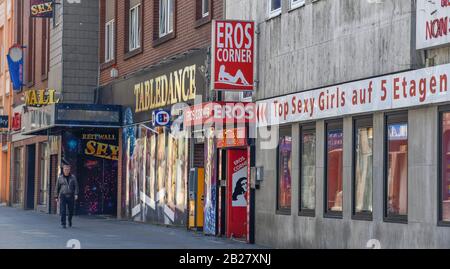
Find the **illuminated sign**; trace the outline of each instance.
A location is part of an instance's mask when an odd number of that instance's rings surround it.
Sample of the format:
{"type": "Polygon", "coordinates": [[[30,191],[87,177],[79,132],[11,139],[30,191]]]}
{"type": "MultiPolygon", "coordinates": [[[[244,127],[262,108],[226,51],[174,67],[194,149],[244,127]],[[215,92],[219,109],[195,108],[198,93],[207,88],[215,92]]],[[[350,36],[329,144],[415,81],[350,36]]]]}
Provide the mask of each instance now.
{"type": "Polygon", "coordinates": [[[52,18],[53,16],[53,0],[32,0],[30,9],[31,13],[31,17],[36,18],[52,18]]]}
{"type": "Polygon", "coordinates": [[[99,158],[103,159],[114,160],[119,160],[119,146],[111,144],[106,141],[110,141],[113,143],[117,143],[116,135],[111,133],[106,134],[82,134],[82,139],[86,141],[84,152],[85,155],[99,158]]]}
{"type": "Polygon", "coordinates": [[[169,112],[164,110],[158,110],[160,111],[155,111],[153,114],[153,125],[156,126],[165,126],[169,125],[171,116],[169,112]]]}
{"type": "Polygon", "coordinates": [[[36,90],[32,89],[25,92],[25,102],[27,106],[35,107],[39,107],[54,104],[59,102],[59,99],[56,99],[55,90],[36,90]]]}

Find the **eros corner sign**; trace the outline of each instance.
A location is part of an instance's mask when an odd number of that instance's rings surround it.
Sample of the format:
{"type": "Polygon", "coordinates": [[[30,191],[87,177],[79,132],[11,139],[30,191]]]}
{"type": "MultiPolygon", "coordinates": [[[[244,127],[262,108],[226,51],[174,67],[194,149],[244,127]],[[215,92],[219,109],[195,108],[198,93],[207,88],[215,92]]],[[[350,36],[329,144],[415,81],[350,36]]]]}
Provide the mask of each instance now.
{"type": "Polygon", "coordinates": [[[212,30],[212,69],[213,73],[212,80],[212,89],[220,91],[252,91],[254,88],[254,76],[255,22],[249,21],[214,20],[212,30]]]}
{"type": "Polygon", "coordinates": [[[53,16],[53,0],[31,0],[30,11],[31,17],[34,18],[52,18],[53,16]]]}

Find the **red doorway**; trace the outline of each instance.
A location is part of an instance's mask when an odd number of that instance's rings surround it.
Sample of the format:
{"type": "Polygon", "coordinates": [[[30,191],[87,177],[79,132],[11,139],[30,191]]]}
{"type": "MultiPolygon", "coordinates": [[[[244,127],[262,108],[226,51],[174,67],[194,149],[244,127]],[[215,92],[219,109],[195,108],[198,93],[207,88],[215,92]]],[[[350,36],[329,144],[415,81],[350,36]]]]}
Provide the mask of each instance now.
{"type": "Polygon", "coordinates": [[[247,235],[247,209],[248,203],[247,199],[248,183],[248,155],[246,149],[228,149],[226,156],[227,160],[226,165],[226,179],[227,183],[226,198],[226,236],[229,237],[246,239],[247,235]]]}

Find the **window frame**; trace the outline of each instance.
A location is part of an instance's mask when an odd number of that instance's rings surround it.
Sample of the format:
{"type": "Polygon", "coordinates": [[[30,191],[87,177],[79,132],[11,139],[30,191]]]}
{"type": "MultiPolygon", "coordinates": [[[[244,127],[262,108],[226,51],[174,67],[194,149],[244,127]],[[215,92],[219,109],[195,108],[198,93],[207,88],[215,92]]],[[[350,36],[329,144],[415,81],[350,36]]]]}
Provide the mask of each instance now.
{"type": "Polygon", "coordinates": [[[367,115],[365,116],[357,117],[353,118],[353,127],[352,134],[353,132],[352,141],[352,200],[352,219],[355,220],[373,221],[374,192],[373,185],[374,187],[373,168],[373,159],[372,162],[372,189],[371,193],[372,199],[372,213],[364,212],[356,212],[356,150],[357,132],[359,128],[364,127],[370,128],[374,129],[373,119],[373,115],[367,115]]]}
{"type": "Polygon", "coordinates": [[[50,65],[49,61],[50,61],[49,57],[50,51],[50,26],[48,21],[46,20],[42,20],[42,27],[41,48],[42,51],[41,56],[41,81],[44,81],[48,79],[49,65],[50,65]]]}
{"type": "Polygon", "coordinates": [[[305,0],[298,0],[297,4],[296,1],[297,0],[289,0],[290,8],[290,10],[292,10],[305,6],[306,2],[305,0]]]}
{"type": "MultiPolygon", "coordinates": [[[[342,186],[342,191],[343,195],[342,200],[342,211],[328,211],[328,153],[328,130],[342,130],[343,138],[344,142],[344,132],[343,119],[336,119],[334,120],[325,121],[325,125],[324,150],[324,181],[323,188],[324,192],[323,199],[324,202],[323,215],[324,218],[343,219],[344,205],[345,207],[344,200],[344,186],[342,186]]],[[[342,174],[342,184],[344,184],[344,179],[342,174]]],[[[343,167],[342,168],[342,172],[343,174],[343,167]]],[[[343,162],[342,165],[343,166],[343,162]]]]}
{"type": "Polygon", "coordinates": [[[443,115],[446,113],[450,113],[450,105],[446,105],[438,108],[438,144],[438,172],[437,197],[438,197],[437,201],[438,205],[437,210],[437,225],[441,227],[450,227],[450,221],[443,220],[443,195],[442,193],[443,189],[442,185],[444,178],[442,171],[443,165],[443,158],[442,160],[443,149],[442,145],[443,141],[443,137],[442,133],[443,129],[443,115]]]}
{"type": "Polygon", "coordinates": [[[159,38],[163,38],[169,35],[174,32],[175,26],[174,28],[175,16],[175,0],[159,0],[159,9],[158,24],[159,28],[158,35],[159,38]],[[161,27],[162,17],[162,5],[163,1],[167,1],[167,7],[168,5],[166,17],[165,24],[166,27],[163,29],[167,31],[163,33],[161,30],[163,28],[161,27]],[[170,29],[170,10],[173,9],[174,13],[172,19],[173,19],[172,24],[172,29],[170,29]]]}
{"type": "Polygon", "coordinates": [[[212,21],[213,6],[213,1],[211,0],[196,0],[196,10],[195,15],[196,17],[195,26],[193,27],[198,28],[212,21]],[[204,13],[203,7],[205,2],[207,2],[209,6],[208,11],[207,13],[204,13]]]}
{"type": "Polygon", "coordinates": [[[142,22],[141,24],[142,18],[142,2],[138,4],[137,4],[132,7],[129,8],[128,13],[128,52],[133,52],[138,50],[141,49],[142,45],[142,22]],[[132,47],[132,42],[134,41],[131,36],[134,28],[132,27],[134,26],[132,22],[132,11],[137,9],[136,15],[138,16],[137,21],[137,34],[135,35],[138,39],[138,44],[134,47],[132,47]]]}
{"type": "Polygon", "coordinates": [[[116,26],[115,18],[105,23],[105,32],[104,39],[105,43],[104,48],[104,63],[109,63],[115,60],[116,56],[115,50],[116,28],[115,30],[116,26]],[[106,38],[108,37],[108,25],[112,30],[112,38],[110,35],[110,39],[106,38]],[[107,57],[108,53],[112,54],[111,55],[110,58],[107,57]],[[110,40],[111,42],[110,47],[108,47],[108,44],[110,40]]]}
{"type": "Polygon", "coordinates": [[[268,14],[268,19],[271,19],[276,17],[282,14],[283,2],[283,0],[280,0],[280,7],[276,9],[272,10],[272,0],[268,0],[268,6],[267,10],[268,14]]]}
{"type": "Polygon", "coordinates": [[[209,0],[200,0],[202,1],[201,4],[201,17],[204,18],[209,16],[210,14],[210,5],[211,1],[209,0]],[[206,12],[205,11],[205,3],[208,3],[208,8],[206,12]]]}
{"type": "MultiPolygon", "coordinates": [[[[388,143],[389,145],[388,136],[388,128],[389,124],[402,123],[407,123],[408,133],[407,139],[408,141],[408,149],[407,153],[409,157],[409,132],[408,111],[399,111],[401,112],[386,113],[384,117],[384,150],[383,159],[384,157],[383,166],[383,216],[383,221],[389,223],[408,224],[408,218],[409,208],[407,208],[407,215],[388,215],[388,202],[387,200],[388,196],[388,173],[389,151],[388,143]]],[[[409,202],[409,192],[408,194],[409,176],[408,171],[409,167],[408,156],[407,159],[407,205],[409,202]]]]}
{"type": "Polygon", "coordinates": [[[303,164],[303,135],[306,133],[314,133],[316,146],[317,146],[317,135],[316,122],[312,123],[308,123],[300,126],[300,130],[299,153],[299,176],[298,209],[298,215],[306,217],[316,217],[317,199],[317,194],[316,196],[317,190],[317,147],[315,154],[315,178],[314,183],[315,187],[314,200],[314,209],[307,209],[302,207],[302,183],[303,179],[302,175],[303,167],[302,162],[303,164]]]}
{"type": "MultiPolygon", "coordinates": [[[[280,164],[280,157],[279,153],[280,147],[279,142],[282,135],[285,136],[288,132],[290,135],[292,139],[292,130],[293,126],[291,125],[281,125],[277,127],[279,128],[278,135],[278,144],[276,148],[276,202],[276,215],[282,215],[291,216],[292,212],[292,170],[291,173],[291,197],[290,208],[288,209],[284,208],[280,208],[279,201],[280,185],[279,187],[280,177],[280,172],[279,168],[280,164]]],[[[291,157],[292,159],[292,154],[291,157]]]]}

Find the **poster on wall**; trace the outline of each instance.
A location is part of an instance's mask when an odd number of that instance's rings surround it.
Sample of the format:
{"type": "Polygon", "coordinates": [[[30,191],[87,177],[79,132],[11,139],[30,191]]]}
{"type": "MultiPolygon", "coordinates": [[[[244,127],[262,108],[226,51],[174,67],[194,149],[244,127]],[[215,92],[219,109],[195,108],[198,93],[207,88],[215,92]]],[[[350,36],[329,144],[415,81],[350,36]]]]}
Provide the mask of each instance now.
{"type": "Polygon", "coordinates": [[[227,151],[227,186],[231,186],[227,190],[227,219],[226,223],[227,237],[243,238],[247,233],[247,211],[248,169],[248,162],[247,149],[231,149],[227,151]]]}
{"type": "MultiPolygon", "coordinates": [[[[239,157],[239,159],[235,160],[231,160],[232,162],[231,166],[232,184],[232,196],[231,194],[232,207],[247,207],[246,192],[247,194],[247,160],[245,155],[239,157]]],[[[243,153],[246,154],[246,152],[243,153]]]]}
{"type": "Polygon", "coordinates": [[[217,185],[215,169],[215,144],[213,136],[214,131],[211,127],[208,131],[208,134],[205,145],[205,195],[204,218],[204,233],[208,235],[216,235],[216,217],[217,213],[216,206],[217,201],[216,192],[217,185]]]}
{"type": "Polygon", "coordinates": [[[212,87],[214,90],[233,91],[252,91],[254,88],[254,43],[255,22],[249,21],[214,20],[212,30],[212,46],[213,66],[212,87]]]}

